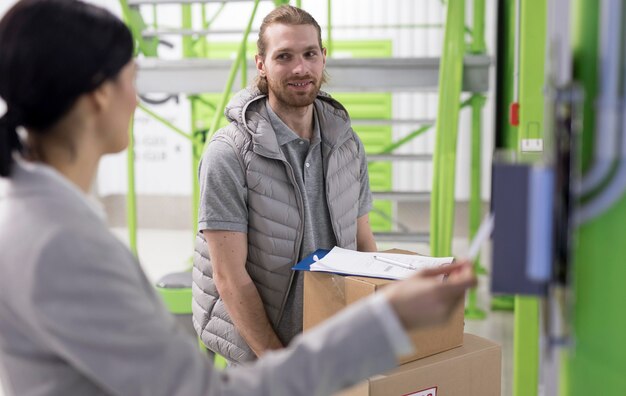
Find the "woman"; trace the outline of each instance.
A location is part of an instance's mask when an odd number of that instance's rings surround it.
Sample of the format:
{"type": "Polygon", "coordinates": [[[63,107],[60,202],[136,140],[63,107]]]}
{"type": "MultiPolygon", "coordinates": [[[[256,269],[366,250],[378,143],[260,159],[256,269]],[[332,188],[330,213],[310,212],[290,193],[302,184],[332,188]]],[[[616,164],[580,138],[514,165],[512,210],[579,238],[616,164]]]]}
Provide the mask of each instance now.
{"type": "Polygon", "coordinates": [[[215,372],[166,310],[130,252],[107,229],[100,213],[86,197],[102,155],[122,151],[127,145],[127,128],[136,104],[132,37],[123,23],[103,9],[73,0],[23,0],[16,4],[0,22],[0,97],[7,103],[7,111],[0,120],[0,314],[0,374],[8,395],[224,395],[271,395],[326,394],[393,366],[396,356],[410,349],[404,330],[443,321],[474,280],[468,265],[456,265],[445,270],[452,273],[445,285],[436,280],[443,270],[427,272],[388,288],[387,292],[357,305],[293,343],[289,349],[268,355],[251,366],[215,372]]]}

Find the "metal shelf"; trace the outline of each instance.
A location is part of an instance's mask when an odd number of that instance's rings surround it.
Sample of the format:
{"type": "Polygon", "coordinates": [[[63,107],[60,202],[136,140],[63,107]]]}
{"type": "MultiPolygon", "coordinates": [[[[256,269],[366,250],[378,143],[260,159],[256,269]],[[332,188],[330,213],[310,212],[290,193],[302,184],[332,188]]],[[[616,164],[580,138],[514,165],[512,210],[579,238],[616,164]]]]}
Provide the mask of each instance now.
{"type": "MultiPolygon", "coordinates": [[[[176,35],[179,36],[205,36],[221,34],[240,34],[244,33],[242,29],[184,29],[175,28],[171,29],[147,29],[141,33],[143,37],[148,38],[168,36],[176,35]]],[[[249,33],[257,33],[260,31],[257,29],[251,29],[249,33]]]]}
{"type": "Polygon", "coordinates": [[[428,244],[430,240],[430,236],[428,232],[374,232],[374,237],[377,242],[392,242],[415,243],[421,243],[428,244]]]}
{"type": "Polygon", "coordinates": [[[436,119],[351,119],[352,125],[413,125],[434,124],[436,119]]]}
{"type": "Polygon", "coordinates": [[[432,160],[432,154],[368,154],[367,157],[368,161],[422,161],[426,162],[432,160]]]}
{"type": "Polygon", "coordinates": [[[217,3],[215,4],[224,3],[253,2],[251,0],[127,0],[127,4],[130,6],[146,5],[161,4],[200,4],[217,3]]]}
{"type": "Polygon", "coordinates": [[[372,195],[374,199],[387,200],[392,200],[398,202],[430,202],[431,192],[403,192],[389,191],[381,192],[373,191],[372,195]]]}
{"type": "MultiPolygon", "coordinates": [[[[330,92],[397,92],[436,91],[438,86],[439,58],[360,58],[358,59],[328,59],[326,68],[332,80],[323,88],[330,92]]],[[[143,94],[152,92],[194,94],[217,92],[222,92],[232,64],[230,60],[193,59],[177,60],[166,60],[146,58],[138,60],[139,70],[137,80],[138,92],[143,94]]],[[[465,56],[463,91],[474,92],[484,92],[488,90],[489,70],[492,60],[486,56],[465,56]]],[[[254,62],[248,61],[249,80],[255,78],[257,73],[254,62]]],[[[240,87],[239,75],[233,86],[240,87]]]]}

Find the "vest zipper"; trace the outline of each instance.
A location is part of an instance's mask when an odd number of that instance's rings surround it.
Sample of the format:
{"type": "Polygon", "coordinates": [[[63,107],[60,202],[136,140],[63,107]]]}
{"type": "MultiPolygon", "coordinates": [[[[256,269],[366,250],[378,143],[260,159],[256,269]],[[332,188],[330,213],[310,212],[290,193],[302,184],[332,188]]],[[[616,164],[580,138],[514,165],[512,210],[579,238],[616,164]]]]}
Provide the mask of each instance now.
{"type": "MultiPolygon", "coordinates": [[[[327,174],[328,170],[328,164],[332,154],[337,150],[334,148],[329,151],[328,158],[327,156],[328,161],[323,156],[324,172],[324,180],[326,189],[325,190],[325,198],[329,212],[331,223],[331,227],[335,236],[335,240],[338,245],[341,245],[335,224],[335,218],[333,213],[333,209],[330,203],[329,198],[329,188],[330,184],[328,180],[327,174]]],[[[323,148],[322,151],[322,157],[323,155],[323,148]]]]}
{"type": "MultiPolygon", "coordinates": [[[[298,204],[299,213],[301,221],[297,242],[295,247],[296,249],[294,253],[296,260],[298,260],[300,253],[303,236],[304,229],[303,206],[302,192],[300,190],[295,180],[292,166],[285,160],[281,160],[287,167],[289,171],[288,175],[296,193],[298,204]]],[[[278,326],[281,320],[284,313],[285,304],[288,297],[293,284],[294,277],[296,272],[292,270],[291,274],[288,287],[286,292],[283,298],[280,309],[279,314],[276,321],[276,326],[278,326]]]]}

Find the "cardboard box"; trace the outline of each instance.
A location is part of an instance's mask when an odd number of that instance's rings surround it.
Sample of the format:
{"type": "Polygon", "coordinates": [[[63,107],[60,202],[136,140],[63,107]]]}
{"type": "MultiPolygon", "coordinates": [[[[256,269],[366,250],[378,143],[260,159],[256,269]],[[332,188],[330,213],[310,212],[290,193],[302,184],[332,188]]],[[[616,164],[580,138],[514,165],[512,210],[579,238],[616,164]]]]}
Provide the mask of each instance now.
{"type": "MultiPolygon", "coordinates": [[[[319,272],[305,272],[304,276],[303,309],[303,331],[309,329],[335,314],[348,305],[379,290],[394,281],[382,279],[364,277],[348,276],[319,272]]],[[[411,332],[409,336],[412,340],[416,350],[414,354],[406,356],[399,360],[399,365],[457,347],[462,345],[463,339],[464,317],[464,304],[459,304],[451,316],[450,320],[444,324],[411,332]]],[[[415,254],[407,251],[394,250],[388,252],[415,254]]]]}
{"type": "Polygon", "coordinates": [[[375,376],[364,382],[334,395],[337,396],[499,396],[501,392],[501,347],[492,341],[470,334],[465,334],[463,346],[435,355],[424,358],[401,366],[383,375],[375,376]]]}

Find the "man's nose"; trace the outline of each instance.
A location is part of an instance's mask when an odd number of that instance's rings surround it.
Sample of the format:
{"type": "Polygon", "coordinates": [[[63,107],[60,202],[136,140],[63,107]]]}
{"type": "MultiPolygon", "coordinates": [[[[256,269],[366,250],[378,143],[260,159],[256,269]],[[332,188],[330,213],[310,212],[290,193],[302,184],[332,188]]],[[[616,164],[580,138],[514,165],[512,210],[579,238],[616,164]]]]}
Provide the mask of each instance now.
{"type": "Polygon", "coordinates": [[[303,58],[301,57],[297,57],[294,62],[293,69],[293,73],[299,75],[306,74],[306,65],[303,58]]]}

